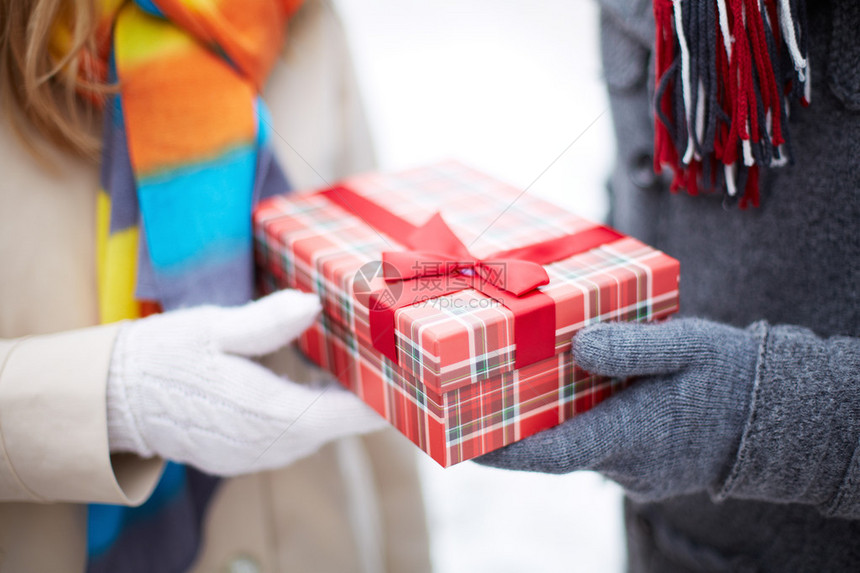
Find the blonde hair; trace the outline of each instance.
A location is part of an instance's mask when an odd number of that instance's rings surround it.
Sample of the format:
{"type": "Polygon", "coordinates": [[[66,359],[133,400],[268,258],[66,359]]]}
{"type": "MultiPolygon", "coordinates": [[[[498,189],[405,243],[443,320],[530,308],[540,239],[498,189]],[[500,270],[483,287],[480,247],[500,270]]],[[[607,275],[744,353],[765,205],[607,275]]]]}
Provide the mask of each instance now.
{"type": "Polygon", "coordinates": [[[0,104],[9,123],[31,150],[38,153],[33,134],[33,129],[55,146],[78,155],[96,159],[102,141],[97,128],[97,107],[79,95],[82,89],[93,95],[105,94],[106,87],[86,73],[84,52],[95,54],[95,32],[97,16],[93,0],[0,0],[0,104]],[[58,26],[64,26],[65,45],[60,55],[52,44],[58,32],[58,26]]]}

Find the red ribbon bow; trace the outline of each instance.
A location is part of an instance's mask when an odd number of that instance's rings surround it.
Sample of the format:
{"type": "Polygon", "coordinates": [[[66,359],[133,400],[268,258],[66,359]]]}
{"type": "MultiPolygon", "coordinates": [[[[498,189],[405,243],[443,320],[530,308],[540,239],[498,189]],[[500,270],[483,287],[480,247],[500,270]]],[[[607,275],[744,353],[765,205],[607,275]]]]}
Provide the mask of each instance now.
{"type": "Polygon", "coordinates": [[[536,289],[550,281],[542,265],[562,260],[624,237],[608,227],[596,226],[580,232],[493,254],[484,259],[475,258],[444,221],[439,213],[435,213],[425,224],[416,227],[378,204],[343,186],[321,191],[320,194],[378,231],[386,234],[411,250],[387,251],[382,254],[386,281],[402,281],[404,286],[396,299],[390,290],[373,292],[370,298],[370,330],[374,347],[396,363],[397,359],[395,324],[395,313],[397,309],[468,288],[477,290],[501,303],[513,313],[514,324],[513,331],[516,349],[515,368],[520,368],[555,355],[555,300],[536,289]],[[455,276],[453,281],[438,281],[439,276],[455,276]]]}
{"type": "Polygon", "coordinates": [[[475,274],[483,281],[517,296],[521,296],[549,282],[549,277],[541,265],[532,261],[494,256],[486,259],[478,259],[473,256],[437,212],[423,225],[415,229],[403,243],[414,250],[400,251],[387,251],[382,253],[383,269],[386,274],[385,278],[391,280],[407,280],[417,278],[460,274],[468,276],[475,274]]]}

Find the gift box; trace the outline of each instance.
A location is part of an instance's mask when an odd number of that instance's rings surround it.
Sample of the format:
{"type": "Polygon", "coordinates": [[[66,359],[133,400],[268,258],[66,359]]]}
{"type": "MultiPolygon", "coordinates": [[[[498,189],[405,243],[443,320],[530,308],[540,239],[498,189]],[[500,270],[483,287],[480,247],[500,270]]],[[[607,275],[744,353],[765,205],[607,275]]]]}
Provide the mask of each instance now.
{"type": "Polygon", "coordinates": [[[664,318],[678,309],[679,262],[637,240],[587,220],[461,164],[446,162],[396,173],[373,173],[352,177],[324,190],[278,196],[262,201],[253,214],[258,274],[263,291],[292,287],[319,294],[324,310],[316,324],[299,338],[299,346],[308,357],[327,370],[444,467],[470,459],[544,430],[588,409],[624,387],[626,382],[589,375],[572,362],[570,350],[573,335],[582,327],[604,320],[646,321],[664,318]]]}

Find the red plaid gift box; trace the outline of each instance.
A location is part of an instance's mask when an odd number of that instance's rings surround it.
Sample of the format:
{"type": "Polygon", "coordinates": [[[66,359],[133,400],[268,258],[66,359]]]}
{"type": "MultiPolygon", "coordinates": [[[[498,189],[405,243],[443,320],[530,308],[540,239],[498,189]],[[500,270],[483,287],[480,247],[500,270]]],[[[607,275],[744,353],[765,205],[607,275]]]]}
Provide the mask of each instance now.
{"type": "Polygon", "coordinates": [[[624,237],[458,163],[448,162],[392,174],[373,173],[354,177],[323,193],[298,193],[275,197],[261,203],[254,214],[258,264],[264,289],[293,288],[319,293],[324,311],[318,323],[300,338],[300,347],[444,467],[473,458],[557,424],[589,408],[624,386],[621,382],[588,375],[571,362],[569,348],[576,330],[602,320],[651,320],[667,316],[678,309],[679,262],[629,237],[624,237]],[[425,224],[436,211],[468,250],[470,264],[499,252],[568,239],[577,244],[597,232],[598,246],[544,265],[546,284],[519,296],[550,307],[549,319],[529,323],[518,296],[499,296],[500,291],[485,280],[508,289],[521,275],[519,262],[486,260],[473,267],[405,248],[406,238],[396,224],[385,225],[386,216],[411,232],[425,224]],[[397,280],[397,270],[409,272],[409,267],[379,263],[385,255],[405,253],[422,279],[397,280]],[[380,224],[375,211],[385,211],[380,224]],[[535,353],[532,345],[545,347],[535,353]]]}

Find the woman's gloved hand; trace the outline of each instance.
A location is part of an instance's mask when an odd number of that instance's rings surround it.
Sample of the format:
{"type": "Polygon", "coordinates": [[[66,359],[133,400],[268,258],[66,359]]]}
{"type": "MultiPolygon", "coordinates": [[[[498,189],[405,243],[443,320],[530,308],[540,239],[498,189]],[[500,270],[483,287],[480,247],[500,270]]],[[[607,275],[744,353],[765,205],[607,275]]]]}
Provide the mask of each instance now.
{"type": "Polygon", "coordinates": [[[333,380],[324,386],[310,387],[281,378],[251,359],[280,349],[311,325],[321,308],[316,296],[294,291],[282,291],[240,307],[226,308],[206,306],[170,312],[123,324],[112,355],[107,395],[110,452],[132,452],[145,457],[157,456],[189,464],[214,475],[229,476],[284,466],[338,437],[381,429],[387,422],[333,380]]]}
{"type": "Polygon", "coordinates": [[[698,491],[715,490],[731,469],[750,410],[758,360],[767,326],[759,322],[745,330],[699,319],[680,319],[654,324],[608,323],[585,328],[574,338],[574,361],[589,372],[616,377],[641,377],[632,386],[607,401],[561,425],[478,458],[480,464],[510,469],[562,473],[583,469],[596,470],[622,485],[632,497],[642,500],[654,500],[698,491]]]}

